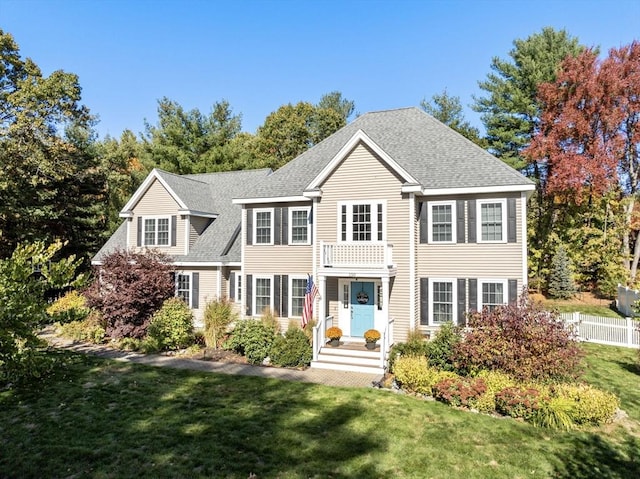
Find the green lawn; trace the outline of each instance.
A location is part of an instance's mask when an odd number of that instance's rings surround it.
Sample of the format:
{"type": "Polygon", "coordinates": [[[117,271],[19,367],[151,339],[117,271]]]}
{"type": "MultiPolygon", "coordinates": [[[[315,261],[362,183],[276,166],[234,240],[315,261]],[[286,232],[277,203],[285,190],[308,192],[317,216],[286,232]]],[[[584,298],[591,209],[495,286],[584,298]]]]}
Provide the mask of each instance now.
{"type": "Polygon", "coordinates": [[[441,404],[374,389],[344,389],[250,377],[230,376],[141,366],[69,354],[69,365],[50,378],[30,388],[0,392],[0,478],[173,478],[184,477],[247,478],[251,472],[261,478],[617,478],[640,477],[640,393],[636,351],[589,345],[588,380],[619,393],[630,418],[624,423],[596,431],[554,432],[509,419],[495,418],[453,409],[441,404]]]}

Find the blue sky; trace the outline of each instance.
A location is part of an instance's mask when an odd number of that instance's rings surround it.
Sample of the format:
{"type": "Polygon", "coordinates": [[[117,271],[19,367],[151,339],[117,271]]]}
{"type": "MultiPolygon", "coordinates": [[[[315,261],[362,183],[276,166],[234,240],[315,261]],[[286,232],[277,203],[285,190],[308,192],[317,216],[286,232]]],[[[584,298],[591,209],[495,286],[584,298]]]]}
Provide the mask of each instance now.
{"type": "Polygon", "coordinates": [[[468,120],[480,128],[480,117],[469,108],[473,95],[483,95],[477,84],[488,75],[492,56],[507,58],[514,39],[525,38],[547,26],[566,30],[587,46],[600,46],[603,52],[640,38],[640,0],[559,0],[391,1],[321,0],[311,1],[257,0],[250,1],[88,0],[0,0],[0,28],[14,35],[23,56],[32,58],[46,74],[58,69],[78,74],[83,91],[83,102],[101,119],[96,128],[102,138],[107,134],[118,137],[127,128],[137,133],[144,131],[144,120],[155,125],[157,100],[165,96],[180,103],[186,109],[197,108],[208,114],[213,103],[226,98],[235,112],[242,114],[243,130],[254,133],[268,115],[283,104],[301,101],[317,102],[324,93],[337,90],[355,103],[358,112],[413,106],[443,90],[460,97],[468,120]]]}

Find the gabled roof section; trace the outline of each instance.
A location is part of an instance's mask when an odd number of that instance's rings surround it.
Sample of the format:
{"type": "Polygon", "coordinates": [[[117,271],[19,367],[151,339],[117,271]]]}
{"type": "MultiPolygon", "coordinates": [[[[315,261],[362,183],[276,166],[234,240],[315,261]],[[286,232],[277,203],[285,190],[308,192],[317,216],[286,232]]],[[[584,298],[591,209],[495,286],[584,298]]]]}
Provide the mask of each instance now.
{"type": "Polygon", "coordinates": [[[92,264],[100,264],[104,257],[118,250],[126,250],[126,240],[127,228],[126,226],[127,220],[124,220],[112,235],[91,260],[92,264]]]}
{"type": "Polygon", "coordinates": [[[534,189],[534,183],[501,161],[455,131],[418,108],[412,107],[400,109],[366,113],[285,165],[257,185],[249,195],[235,199],[239,203],[255,201],[262,198],[299,197],[306,191],[313,191],[317,186],[341,160],[341,156],[348,153],[347,148],[355,141],[362,141],[391,166],[396,165],[396,171],[404,173],[400,176],[413,178],[416,182],[408,180],[407,185],[418,194],[440,194],[444,191],[454,192],[507,191],[526,191],[534,189]]]}

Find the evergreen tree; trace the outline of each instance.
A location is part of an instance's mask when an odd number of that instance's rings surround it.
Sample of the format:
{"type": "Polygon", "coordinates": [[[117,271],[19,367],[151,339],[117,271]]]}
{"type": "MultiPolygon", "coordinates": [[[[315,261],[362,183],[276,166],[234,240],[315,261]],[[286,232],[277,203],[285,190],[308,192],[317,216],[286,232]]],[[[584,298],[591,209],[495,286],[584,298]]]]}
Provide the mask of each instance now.
{"type": "Polygon", "coordinates": [[[552,266],[548,282],[548,292],[551,297],[559,299],[568,299],[572,297],[576,294],[577,290],[575,283],[572,277],[572,263],[564,246],[560,245],[552,261],[552,266]]]}

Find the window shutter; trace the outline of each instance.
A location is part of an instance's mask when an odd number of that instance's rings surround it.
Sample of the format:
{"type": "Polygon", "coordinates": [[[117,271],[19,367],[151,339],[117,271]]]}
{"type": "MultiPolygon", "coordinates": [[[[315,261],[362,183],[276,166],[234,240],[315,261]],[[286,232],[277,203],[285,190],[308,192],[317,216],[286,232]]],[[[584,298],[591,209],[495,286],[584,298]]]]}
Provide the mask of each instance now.
{"type": "Polygon", "coordinates": [[[517,300],[517,280],[515,279],[509,279],[508,282],[508,300],[509,304],[515,304],[517,300]]]}
{"type": "Polygon", "coordinates": [[[142,246],[142,229],[143,221],[142,217],[139,216],[137,219],[137,246],[140,247],[142,246]]]}
{"type": "Polygon", "coordinates": [[[177,289],[176,282],[176,274],[175,272],[171,272],[169,273],[171,280],[171,281],[174,285],[174,296],[176,291],[176,287],[177,289]]]}
{"type": "Polygon", "coordinates": [[[478,293],[477,288],[478,288],[477,283],[477,279],[468,279],[468,295],[469,299],[468,308],[469,311],[477,311],[478,307],[478,303],[477,296],[478,293]]]}
{"type": "Polygon", "coordinates": [[[468,243],[476,243],[476,200],[467,200],[468,230],[468,243]]]}
{"type": "Polygon", "coordinates": [[[229,296],[230,300],[234,301],[235,299],[235,286],[236,272],[230,272],[229,283],[229,296]]]}
{"type": "Polygon", "coordinates": [[[251,208],[247,208],[249,209],[246,209],[246,242],[247,246],[252,244],[252,240],[253,218],[253,211],[251,208]]]}
{"type": "Polygon", "coordinates": [[[190,306],[194,309],[199,309],[199,273],[195,271],[192,275],[191,301],[192,305],[190,306]]]}
{"type": "Polygon", "coordinates": [[[177,217],[178,216],[175,215],[171,216],[171,246],[176,246],[177,242],[177,237],[176,239],[177,233],[177,217]]]}
{"type": "Polygon", "coordinates": [[[278,316],[280,316],[281,310],[281,275],[274,275],[274,282],[273,280],[274,286],[273,285],[274,293],[274,313],[278,316]]]}
{"type": "Polygon", "coordinates": [[[458,297],[457,302],[457,324],[461,326],[465,326],[466,300],[466,279],[460,277],[457,281],[457,293],[458,297]]]}
{"type": "Polygon", "coordinates": [[[347,215],[347,209],[346,205],[342,205],[341,208],[341,216],[340,220],[341,228],[341,237],[342,241],[346,241],[347,239],[347,224],[348,220],[347,215]]]}
{"type": "Polygon", "coordinates": [[[313,207],[309,210],[308,219],[308,227],[309,243],[313,245],[313,211],[314,211],[313,207]]]}
{"type": "Polygon", "coordinates": [[[281,245],[288,245],[288,207],[282,207],[281,210],[281,245]]]}
{"type": "Polygon", "coordinates": [[[245,287],[246,295],[245,293],[246,315],[248,316],[252,316],[252,304],[253,300],[252,291],[252,275],[246,275],[245,287]]]}
{"type": "Polygon", "coordinates": [[[288,309],[288,275],[282,275],[281,294],[281,317],[285,318],[289,316],[288,309]]]}
{"type": "Polygon", "coordinates": [[[282,213],[282,208],[274,208],[274,229],[273,227],[274,233],[274,245],[280,245],[282,236],[281,235],[282,223],[281,219],[282,213]]]}
{"type": "Polygon", "coordinates": [[[420,238],[419,243],[428,243],[428,202],[419,202],[419,212],[420,234],[420,238]]]}
{"type": "Polygon", "coordinates": [[[507,198],[507,241],[510,243],[515,243],[517,238],[516,219],[516,198],[507,198]]]}
{"type": "MultiPolygon", "coordinates": [[[[420,325],[428,325],[429,309],[429,287],[428,278],[420,278],[420,325]]],[[[426,209],[426,204],[424,206],[426,209]]]]}
{"type": "Polygon", "coordinates": [[[457,243],[465,243],[465,200],[457,200],[456,203],[457,225],[456,224],[457,238],[457,243]]]}

